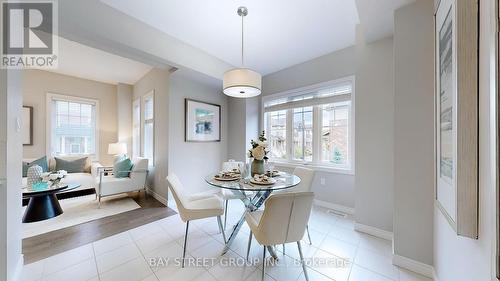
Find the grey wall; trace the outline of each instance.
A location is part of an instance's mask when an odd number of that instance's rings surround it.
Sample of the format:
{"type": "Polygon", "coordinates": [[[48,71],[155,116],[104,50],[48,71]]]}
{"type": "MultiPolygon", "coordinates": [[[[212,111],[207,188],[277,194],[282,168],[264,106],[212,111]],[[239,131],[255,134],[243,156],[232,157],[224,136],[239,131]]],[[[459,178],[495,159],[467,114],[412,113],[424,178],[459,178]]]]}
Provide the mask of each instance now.
{"type": "MultiPolygon", "coordinates": [[[[340,211],[346,211],[351,212],[355,211],[355,204],[354,191],[355,177],[351,175],[322,171],[316,171],[312,186],[312,190],[315,194],[315,201],[321,201],[320,204],[324,202],[332,204],[336,204],[340,211]],[[321,184],[321,179],[324,179],[325,184],[321,184]]],[[[276,165],[281,171],[292,173],[294,169],[293,167],[289,167],[276,165]]]]}
{"type": "Polygon", "coordinates": [[[239,161],[246,162],[248,159],[247,152],[250,146],[251,139],[256,140],[258,137],[259,131],[260,109],[260,97],[243,99],[239,98],[228,97],[229,117],[229,128],[228,159],[233,159],[239,161]]]}
{"type": "Polygon", "coordinates": [[[498,153],[495,142],[497,138],[496,133],[498,126],[497,119],[496,78],[495,63],[498,58],[495,52],[495,26],[496,22],[494,1],[480,1],[480,15],[479,92],[479,239],[475,240],[457,236],[452,229],[438,208],[434,208],[434,264],[438,280],[443,281],[495,280],[495,266],[496,230],[495,230],[498,207],[496,200],[498,195],[495,190],[498,173],[495,157],[498,153]]]}
{"type": "Polygon", "coordinates": [[[394,49],[395,65],[395,84],[394,175],[394,253],[429,265],[433,265],[433,235],[434,165],[433,151],[434,147],[434,102],[433,17],[433,0],[428,0],[418,1],[396,10],[395,17],[394,49]]]}
{"type": "MultiPolygon", "coordinates": [[[[263,77],[263,96],[286,91],[323,82],[337,79],[356,74],[355,47],[350,47],[291,67],[263,77]]],[[[316,194],[316,199],[330,203],[341,205],[350,208],[354,208],[355,196],[355,176],[346,174],[326,172],[321,171],[316,173],[313,183],[313,190],[316,194]],[[325,178],[325,185],[321,185],[321,178],[325,178]]],[[[285,167],[280,167],[281,169],[290,171],[293,169],[285,167]]],[[[358,83],[356,78],[356,84],[358,83]]]]}
{"type": "Polygon", "coordinates": [[[246,154],[246,119],[246,103],[245,99],[236,98],[228,97],[228,115],[230,116],[228,126],[229,128],[228,133],[229,131],[228,154],[228,159],[234,159],[234,160],[246,162],[247,157],[246,154]]]}
{"type": "Polygon", "coordinates": [[[255,97],[257,98],[252,98],[246,99],[246,108],[245,112],[246,116],[246,139],[245,154],[251,146],[251,140],[257,140],[260,132],[260,107],[261,103],[260,101],[260,97],[255,97]]]}
{"type": "Polygon", "coordinates": [[[99,147],[100,151],[99,156],[99,161],[105,165],[112,165],[113,156],[107,154],[108,144],[117,141],[117,98],[115,85],[84,79],[41,70],[23,70],[23,105],[34,106],[33,139],[33,146],[23,146],[23,157],[28,158],[38,158],[46,155],[46,120],[47,116],[46,101],[47,93],[51,93],[99,100],[100,107],[99,126],[99,147]]]}
{"type": "Polygon", "coordinates": [[[22,92],[21,71],[17,71],[1,69],[0,72],[0,242],[0,280],[13,280],[20,277],[20,270],[22,269],[23,261],[21,253],[21,219],[22,215],[20,186],[21,186],[21,170],[22,144],[20,131],[16,127],[17,122],[21,120],[22,92]]]}
{"type": "Polygon", "coordinates": [[[355,47],[349,47],[311,60],[285,69],[265,76],[263,78],[263,96],[281,92],[319,83],[336,79],[348,76],[355,74],[356,69],[355,60],[355,47]]]}
{"type": "Polygon", "coordinates": [[[356,175],[355,180],[356,192],[355,196],[356,222],[388,231],[392,231],[393,211],[393,184],[394,166],[393,161],[394,139],[394,76],[393,43],[392,37],[380,40],[366,45],[359,27],[357,33],[356,56],[357,61],[355,107],[355,136],[356,140],[355,147],[355,157],[356,175]]]}
{"type": "Polygon", "coordinates": [[[362,36],[358,36],[356,46],[344,49],[263,77],[263,96],[348,76],[355,74],[355,176],[343,174],[323,172],[318,172],[314,179],[313,186],[317,199],[355,209],[357,222],[392,232],[393,181],[394,109],[394,95],[393,42],[392,38],[383,39],[370,44],[365,45],[362,36]],[[325,185],[321,185],[321,178],[325,178],[325,185]]]}
{"type": "Polygon", "coordinates": [[[154,68],[138,81],[133,87],[133,98],[135,99],[149,93],[152,90],[154,90],[154,113],[155,117],[154,130],[154,163],[150,163],[149,185],[160,196],[167,198],[167,186],[166,177],[168,173],[168,151],[169,117],[169,79],[170,73],[169,69],[154,68]]]}
{"type": "Polygon", "coordinates": [[[206,183],[204,179],[208,174],[219,171],[223,161],[226,161],[228,153],[228,98],[221,91],[221,85],[217,80],[217,83],[208,83],[204,80],[208,77],[198,77],[198,75],[190,73],[187,77],[180,69],[171,75],[170,84],[169,126],[170,130],[169,143],[169,173],[175,173],[183,183],[188,192],[194,192],[205,191],[211,188],[206,183]],[[185,112],[184,107],[186,98],[188,98],[221,105],[221,142],[208,142],[204,143],[196,142],[185,142],[185,112]]]}
{"type": "Polygon", "coordinates": [[[116,87],[117,89],[117,127],[118,141],[122,142],[127,144],[128,155],[132,155],[132,109],[133,91],[133,87],[134,86],[122,83],[118,83],[116,87]]]}

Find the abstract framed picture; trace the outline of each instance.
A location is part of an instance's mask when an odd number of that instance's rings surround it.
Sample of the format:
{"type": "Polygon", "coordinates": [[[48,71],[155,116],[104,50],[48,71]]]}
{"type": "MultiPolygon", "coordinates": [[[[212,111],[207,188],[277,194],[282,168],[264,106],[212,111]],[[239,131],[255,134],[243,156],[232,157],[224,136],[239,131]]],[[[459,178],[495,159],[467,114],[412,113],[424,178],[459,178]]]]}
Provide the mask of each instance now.
{"type": "Polygon", "coordinates": [[[33,145],[33,107],[31,106],[23,106],[22,111],[22,131],[21,129],[22,135],[23,145],[33,145]]]}
{"type": "Polygon", "coordinates": [[[435,16],[435,71],[436,75],[435,102],[435,131],[436,183],[436,204],[447,220],[458,235],[478,239],[478,23],[478,10],[477,1],[459,0],[441,0],[438,5],[435,16]]]}
{"type": "Polygon", "coordinates": [[[209,103],[190,99],[185,99],[185,142],[217,142],[221,140],[221,106],[216,104],[209,103]]]}

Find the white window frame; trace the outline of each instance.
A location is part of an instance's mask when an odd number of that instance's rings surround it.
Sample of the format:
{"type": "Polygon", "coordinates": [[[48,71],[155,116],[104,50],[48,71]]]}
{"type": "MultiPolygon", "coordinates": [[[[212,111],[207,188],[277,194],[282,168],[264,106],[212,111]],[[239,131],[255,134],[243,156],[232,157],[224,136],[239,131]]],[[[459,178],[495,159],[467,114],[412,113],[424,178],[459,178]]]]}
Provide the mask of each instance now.
{"type": "Polygon", "coordinates": [[[59,100],[71,102],[93,104],[95,105],[95,154],[70,154],[67,156],[76,157],[90,157],[92,161],[99,161],[100,155],[100,109],[99,100],[79,97],[68,95],[59,94],[51,93],[47,93],[46,96],[46,154],[51,157],[57,156],[52,153],[52,118],[53,120],[52,101],[55,100],[59,100]]]}
{"type": "Polygon", "coordinates": [[[143,154],[141,152],[142,150],[142,129],[141,125],[142,115],[142,108],[141,99],[137,98],[133,100],[132,107],[132,157],[139,157],[143,154]],[[136,145],[136,143],[134,143],[134,134],[136,127],[138,130],[137,143],[138,151],[135,151],[136,145]],[[136,107],[137,106],[139,110],[138,116],[139,114],[139,119],[137,123],[135,121],[134,117],[135,112],[134,111],[136,107]]]}
{"type": "Polygon", "coordinates": [[[321,138],[319,137],[321,130],[322,118],[320,109],[318,105],[313,106],[313,161],[308,161],[296,160],[292,159],[293,141],[293,109],[287,109],[286,134],[286,143],[287,159],[279,159],[272,158],[269,160],[277,165],[286,167],[307,166],[316,170],[344,174],[355,175],[355,76],[349,76],[342,78],[333,80],[308,86],[264,96],[261,101],[261,128],[268,132],[267,124],[264,123],[266,111],[265,110],[265,104],[272,100],[305,94],[325,88],[332,87],[348,82],[352,85],[350,113],[348,121],[349,140],[348,143],[350,168],[342,168],[335,165],[321,162],[321,138]]]}
{"type": "Polygon", "coordinates": [[[152,90],[147,93],[141,97],[141,131],[140,129],[141,135],[140,137],[141,141],[141,156],[144,157],[145,147],[145,142],[144,138],[145,134],[145,125],[148,121],[153,123],[153,145],[152,149],[153,151],[152,156],[151,163],[147,164],[152,167],[156,166],[155,165],[155,144],[156,146],[155,138],[156,132],[155,128],[156,126],[155,122],[156,110],[155,92],[156,91],[152,90]],[[153,102],[153,118],[151,119],[145,120],[145,103],[148,98],[152,98],[153,102]]]}

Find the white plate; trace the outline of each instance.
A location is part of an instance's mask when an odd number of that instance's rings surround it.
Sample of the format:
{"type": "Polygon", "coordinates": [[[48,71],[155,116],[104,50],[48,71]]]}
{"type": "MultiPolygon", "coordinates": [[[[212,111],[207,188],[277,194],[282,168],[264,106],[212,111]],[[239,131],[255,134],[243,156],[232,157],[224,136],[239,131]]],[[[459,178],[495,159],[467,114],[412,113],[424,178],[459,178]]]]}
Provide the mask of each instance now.
{"type": "Polygon", "coordinates": [[[256,181],[256,180],[252,178],[250,181],[251,183],[259,185],[272,185],[276,183],[276,180],[272,178],[268,178],[267,181],[263,182],[264,181],[256,181]]]}
{"type": "Polygon", "coordinates": [[[214,179],[220,181],[234,181],[239,179],[239,177],[226,178],[220,177],[215,177],[214,175],[214,179]]]}

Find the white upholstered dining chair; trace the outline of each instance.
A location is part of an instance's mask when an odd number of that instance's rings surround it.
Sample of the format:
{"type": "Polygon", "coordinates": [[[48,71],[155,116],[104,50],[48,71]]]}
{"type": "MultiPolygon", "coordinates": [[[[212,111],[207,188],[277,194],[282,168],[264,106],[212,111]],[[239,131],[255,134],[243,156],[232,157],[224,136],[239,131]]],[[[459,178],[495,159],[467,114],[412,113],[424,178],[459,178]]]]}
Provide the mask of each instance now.
{"type": "Polygon", "coordinates": [[[215,195],[209,196],[205,194],[202,196],[198,196],[197,194],[187,195],[183,186],[178,177],[174,174],[170,174],[167,178],[168,183],[173,196],[176,203],[179,214],[182,220],[186,225],[183,250],[182,267],[184,266],[185,257],[186,253],[189,224],[191,220],[201,219],[211,217],[217,217],[217,221],[225,243],[226,241],[225,233],[222,228],[222,222],[220,217],[223,213],[223,208],[221,199],[215,195]]]}
{"type": "Polygon", "coordinates": [[[264,280],[265,272],[265,266],[266,246],[296,242],[298,248],[305,279],[308,280],[308,275],[304,261],[300,242],[304,234],[311,210],[314,194],[311,192],[298,192],[294,193],[280,193],[271,195],[265,202],[265,209],[247,213],[245,217],[247,223],[251,231],[249,238],[247,252],[247,260],[248,258],[253,234],[260,245],[265,246],[263,247],[262,272],[262,280],[264,280]]]}
{"type": "MultiPolygon", "coordinates": [[[[293,174],[299,177],[301,180],[299,184],[293,188],[284,190],[283,192],[289,193],[306,192],[310,192],[312,188],[312,183],[314,178],[315,172],[314,170],[308,168],[302,167],[296,167],[294,170],[293,174]]],[[[312,244],[311,237],[309,231],[308,225],[306,225],[306,232],[308,236],[309,244],[313,245],[312,244]]],[[[285,251],[284,249],[283,247],[283,251],[285,251]]]]}

